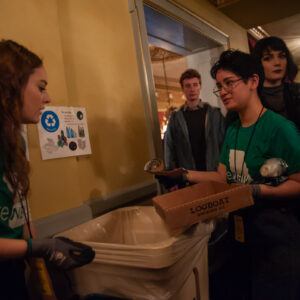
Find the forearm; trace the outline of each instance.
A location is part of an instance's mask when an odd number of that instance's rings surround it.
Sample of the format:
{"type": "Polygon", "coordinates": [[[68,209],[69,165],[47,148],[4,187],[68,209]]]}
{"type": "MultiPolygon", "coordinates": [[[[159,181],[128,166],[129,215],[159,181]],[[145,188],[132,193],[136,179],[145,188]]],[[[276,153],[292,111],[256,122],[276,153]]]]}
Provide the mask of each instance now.
{"type": "Polygon", "coordinates": [[[214,181],[225,182],[224,178],[217,172],[210,172],[192,171],[188,171],[187,176],[188,181],[195,183],[197,183],[205,181],[214,181]]]}
{"type": "Polygon", "coordinates": [[[28,244],[27,246],[27,241],[22,239],[12,239],[0,238],[0,260],[8,259],[21,258],[25,257],[27,250],[28,244]]]}
{"type": "Polygon", "coordinates": [[[298,198],[300,197],[300,183],[297,181],[290,179],[285,182],[277,186],[270,186],[262,184],[260,186],[260,192],[261,198],[268,199],[278,199],[278,200],[298,198]]]}
{"type": "Polygon", "coordinates": [[[195,183],[199,183],[205,181],[211,181],[226,182],[226,167],[224,164],[220,163],[219,162],[218,169],[216,172],[209,171],[211,172],[193,171],[188,171],[187,175],[187,179],[191,182],[195,183]]]}

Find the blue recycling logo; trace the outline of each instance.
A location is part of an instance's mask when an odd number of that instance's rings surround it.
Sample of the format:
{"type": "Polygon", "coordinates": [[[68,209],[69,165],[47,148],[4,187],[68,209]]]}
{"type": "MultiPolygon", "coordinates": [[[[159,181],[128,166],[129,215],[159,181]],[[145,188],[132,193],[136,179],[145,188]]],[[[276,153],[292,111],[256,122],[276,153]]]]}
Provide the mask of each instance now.
{"type": "Polygon", "coordinates": [[[42,114],[41,121],[42,127],[47,131],[52,133],[58,130],[59,126],[59,119],[57,115],[57,114],[52,111],[46,111],[42,114]]]}

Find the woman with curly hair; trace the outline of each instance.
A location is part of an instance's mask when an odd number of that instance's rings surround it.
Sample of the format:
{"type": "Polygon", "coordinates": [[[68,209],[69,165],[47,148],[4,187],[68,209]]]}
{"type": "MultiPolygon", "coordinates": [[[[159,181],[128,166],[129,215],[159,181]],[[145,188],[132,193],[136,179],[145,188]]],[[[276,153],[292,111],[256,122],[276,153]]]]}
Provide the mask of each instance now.
{"type": "Polygon", "coordinates": [[[24,258],[41,257],[58,267],[62,269],[68,269],[88,263],[93,259],[94,253],[90,247],[63,238],[47,239],[35,239],[35,233],[30,218],[26,197],[29,190],[29,164],[25,156],[25,146],[21,134],[21,124],[39,123],[41,111],[50,100],[46,90],[47,82],[47,74],[40,58],[35,54],[16,42],[9,40],[1,40],[0,45],[0,167],[0,274],[1,299],[27,299],[27,291],[24,278],[24,258]],[[78,251],[79,255],[71,255],[73,251],[78,251]],[[88,258],[81,257],[83,252],[88,258]]]}

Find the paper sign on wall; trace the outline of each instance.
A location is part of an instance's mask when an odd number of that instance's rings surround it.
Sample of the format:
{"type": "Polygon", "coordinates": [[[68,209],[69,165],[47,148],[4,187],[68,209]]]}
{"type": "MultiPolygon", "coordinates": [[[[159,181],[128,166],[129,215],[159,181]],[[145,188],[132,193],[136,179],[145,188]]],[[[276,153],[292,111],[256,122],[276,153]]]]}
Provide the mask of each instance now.
{"type": "Polygon", "coordinates": [[[88,132],[86,112],[85,108],[65,107],[55,107],[47,106],[42,113],[38,126],[40,145],[43,160],[65,157],[82,155],[91,154],[91,149],[89,136],[88,132]]]}

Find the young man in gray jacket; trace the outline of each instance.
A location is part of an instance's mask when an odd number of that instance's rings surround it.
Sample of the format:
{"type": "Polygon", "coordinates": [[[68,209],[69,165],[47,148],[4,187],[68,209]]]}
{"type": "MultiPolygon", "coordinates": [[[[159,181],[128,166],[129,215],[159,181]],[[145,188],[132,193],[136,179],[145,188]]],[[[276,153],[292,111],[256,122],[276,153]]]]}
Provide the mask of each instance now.
{"type": "Polygon", "coordinates": [[[164,143],[165,147],[164,151],[165,169],[172,169],[182,167],[189,170],[208,171],[213,171],[217,170],[218,160],[225,134],[225,120],[219,108],[213,107],[207,103],[202,102],[200,98],[201,82],[201,76],[195,69],[188,69],[181,75],[180,80],[181,87],[186,99],[185,104],[172,113],[164,138],[164,143]]]}
{"type": "MultiPolygon", "coordinates": [[[[216,171],[223,142],[225,135],[225,120],[219,108],[213,107],[207,103],[202,102],[200,98],[201,82],[201,76],[195,69],[188,69],[181,75],[180,80],[181,87],[186,99],[185,104],[171,114],[164,140],[165,147],[164,151],[165,169],[172,169],[182,167],[188,170],[209,171],[216,171]]],[[[223,272],[223,266],[226,260],[223,253],[228,246],[227,231],[227,219],[219,219],[209,242],[208,250],[210,281],[210,292],[213,297],[214,289],[218,287],[218,274],[223,272]]],[[[170,187],[170,192],[180,186],[170,187]]]]}

